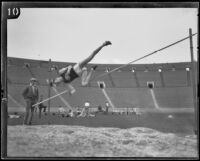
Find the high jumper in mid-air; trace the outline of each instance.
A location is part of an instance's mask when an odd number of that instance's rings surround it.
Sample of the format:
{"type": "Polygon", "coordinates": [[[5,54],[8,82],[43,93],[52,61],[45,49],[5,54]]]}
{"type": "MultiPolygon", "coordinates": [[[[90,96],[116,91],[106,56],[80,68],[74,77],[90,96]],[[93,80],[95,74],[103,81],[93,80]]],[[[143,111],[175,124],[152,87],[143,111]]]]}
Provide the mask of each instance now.
{"type": "Polygon", "coordinates": [[[70,94],[73,94],[75,91],[74,87],[70,84],[72,81],[79,77],[81,77],[81,82],[82,86],[86,86],[90,80],[92,73],[97,67],[97,65],[93,66],[90,70],[89,72],[86,66],[95,56],[103,47],[113,44],[109,41],[105,41],[104,43],[95,50],[94,50],[90,56],[80,62],[75,64],[74,66],[70,65],[69,65],[66,67],[59,69],[58,72],[59,76],[53,80],[52,80],[49,82],[48,82],[51,87],[55,87],[59,84],[63,82],[67,84],[70,90],[70,94]]]}

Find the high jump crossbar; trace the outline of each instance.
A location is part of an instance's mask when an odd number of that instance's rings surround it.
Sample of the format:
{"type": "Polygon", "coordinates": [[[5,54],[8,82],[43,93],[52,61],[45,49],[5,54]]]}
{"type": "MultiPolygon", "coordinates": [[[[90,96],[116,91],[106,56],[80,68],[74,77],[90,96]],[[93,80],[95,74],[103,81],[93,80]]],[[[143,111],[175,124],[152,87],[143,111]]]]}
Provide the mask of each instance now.
{"type": "MultiPolygon", "coordinates": [[[[162,48],[148,54],[132,61],[126,64],[120,66],[106,73],[104,73],[98,76],[93,78],[94,79],[89,80],[92,81],[93,80],[109,74],[115,71],[125,67],[128,66],[128,65],[138,61],[147,57],[156,53],[172,46],[185,40],[191,37],[189,36],[187,37],[186,37],[180,40],[173,43],[162,48]]],[[[195,36],[197,33],[193,34],[190,36],[195,36]]]]}
{"type": "Polygon", "coordinates": [[[33,105],[31,106],[33,107],[38,105],[49,100],[54,98],[58,96],[68,92],[70,90],[67,89],[62,92],[55,95],[44,100],[33,105]]]}
{"type": "MultiPolygon", "coordinates": [[[[115,71],[125,67],[128,66],[128,65],[138,61],[145,58],[158,52],[170,47],[183,41],[191,37],[192,36],[194,36],[198,33],[195,33],[190,36],[188,36],[171,44],[164,47],[148,54],[134,60],[126,64],[122,65],[121,66],[114,69],[106,73],[100,74],[99,76],[95,77],[94,78],[89,81],[91,81],[98,78],[102,77],[111,73],[115,71]]],[[[65,90],[62,92],[58,94],[48,98],[44,100],[33,105],[33,107],[38,105],[49,100],[54,98],[67,92],[68,92],[68,88],[67,90],[65,90]]]]}

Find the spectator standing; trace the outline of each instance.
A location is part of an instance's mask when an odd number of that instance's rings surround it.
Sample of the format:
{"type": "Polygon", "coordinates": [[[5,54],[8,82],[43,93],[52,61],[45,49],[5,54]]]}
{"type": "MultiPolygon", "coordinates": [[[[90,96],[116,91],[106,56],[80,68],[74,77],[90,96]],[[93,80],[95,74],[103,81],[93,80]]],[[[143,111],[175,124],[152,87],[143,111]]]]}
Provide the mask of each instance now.
{"type": "Polygon", "coordinates": [[[33,116],[34,112],[34,109],[33,105],[37,103],[39,98],[39,93],[37,85],[37,79],[35,78],[31,78],[30,81],[30,85],[28,86],[24,89],[22,94],[26,102],[26,106],[24,122],[25,125],[31,125],[32,123],[33,116]]]}
{"type": "Polygon", "coordinates": [[[106,102],[106,106],[104,107],[106,107],[105,112],[107,115],[109,111],[109,104],[110,103],[106,102]]]}

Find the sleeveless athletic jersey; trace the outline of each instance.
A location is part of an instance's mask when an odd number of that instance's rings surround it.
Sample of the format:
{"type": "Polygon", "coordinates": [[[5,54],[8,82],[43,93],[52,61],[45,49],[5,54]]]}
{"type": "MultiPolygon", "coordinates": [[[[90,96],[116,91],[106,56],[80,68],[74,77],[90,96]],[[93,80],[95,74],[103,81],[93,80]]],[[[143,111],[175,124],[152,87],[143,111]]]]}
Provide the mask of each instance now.
{"type": "Polygon", "coordinates": [[[73,66],[71,69],[67,69],[70,70],[68,75],[66,76],[65,76],[67,72],[67,71],[60,75],[63,77],[65,83],[69,83],[73,81],[75,78],[79,77],[79,75],[74,71],[73,66]],[[69,78],[66,78],[67,77],[69,78]]]}

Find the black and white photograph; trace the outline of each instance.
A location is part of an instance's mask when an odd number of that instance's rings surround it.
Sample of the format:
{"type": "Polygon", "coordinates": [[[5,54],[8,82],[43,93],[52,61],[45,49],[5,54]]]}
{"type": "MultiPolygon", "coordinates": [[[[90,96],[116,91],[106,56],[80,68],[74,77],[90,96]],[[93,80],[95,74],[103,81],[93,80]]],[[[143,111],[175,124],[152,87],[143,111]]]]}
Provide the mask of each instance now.
{"type": "Polygon", "coordinates": [[[1,31],[1,139],[1,159],[11,159],[75,159],[79,160],[86,159],[145,159],[149,160],[166,159],[199,159],[199,107],[198,103],[199,67],[198,45],[199,31],[198,27],[199,3],[195,2],[101,2],[2,2],[1,31]]]}

